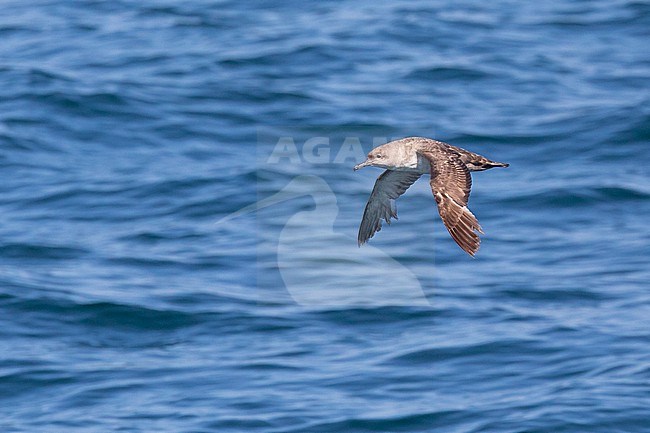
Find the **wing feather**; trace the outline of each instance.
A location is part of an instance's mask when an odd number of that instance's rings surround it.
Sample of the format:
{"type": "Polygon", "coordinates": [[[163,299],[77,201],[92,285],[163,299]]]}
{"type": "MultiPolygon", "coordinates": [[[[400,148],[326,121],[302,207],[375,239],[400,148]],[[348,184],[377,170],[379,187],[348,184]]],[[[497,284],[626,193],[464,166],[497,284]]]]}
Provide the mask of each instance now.
{"type": "Polygon", "coordinates": [[[476,232],[483,233],[477,219],[467,207],[472,183],[470,172],[457,153],[451,151],[447,152],[440,148],[428,150],[422,150],[418,152],[429,161],[431,169],[431,176],[430,185],[437,204],[439,213],[442,220],[454,241],[469,255],[474,256],[480,246],[480,238],[476,232]]]}
{"type": "Polygon", "coordinates": [[[381,229],[382,225],[381,220],[385,220],[389,225],[391,221],[391,217],[397,219],[397,210],[394,202],[398,198],[421,176],[421,173],[405,171],[386,170],[380,175],[376,181],[372,192],[366,205],[359,230],[358,237],[358,244],[361,245],[367,242],[377,232],[381,229]]]}

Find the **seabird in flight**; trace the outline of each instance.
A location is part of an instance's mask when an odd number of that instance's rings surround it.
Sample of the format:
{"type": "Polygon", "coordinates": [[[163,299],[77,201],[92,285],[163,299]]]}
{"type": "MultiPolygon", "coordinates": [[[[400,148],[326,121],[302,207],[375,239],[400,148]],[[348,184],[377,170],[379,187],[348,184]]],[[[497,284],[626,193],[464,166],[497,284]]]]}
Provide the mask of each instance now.
{"type": "Polygon", "coordinates": [[[381,230],[381,218],[390,224],[391,217],[397,219],[397,213],[394,201],[399,197],[423,174],[430,173],[430,185],[442,220],[454,241],[469,255],[474,256],[480,246],[480,239],[477,233],[484,234],[476,218],[467,207],[472,182],[470,172],[486,170],[495,167],[509,167],[507,163],[495,162],[475,153],[432,139],[420,137],[408,137],[376,147],[367,155],[367,160],[355,166],[354,171],[369,165],[386,169],[378,178],[365,208],[358,235],[359,246],[367,242],[377,231],[381,230]]]}

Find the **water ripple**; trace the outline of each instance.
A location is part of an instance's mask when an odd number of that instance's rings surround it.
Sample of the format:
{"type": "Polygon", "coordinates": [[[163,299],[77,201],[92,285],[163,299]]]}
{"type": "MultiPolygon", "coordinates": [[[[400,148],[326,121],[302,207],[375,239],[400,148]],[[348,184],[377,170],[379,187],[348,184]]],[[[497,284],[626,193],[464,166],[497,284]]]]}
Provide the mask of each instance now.
{"type": "Polygon", "coordinates": [[[201,1],[84,2],[7,0],[0,15],[0,211],[0,430],[9,432],[188,431],[213,432],[398,432],[649,432],[647,319],[650,193],[646,164],[650,134],[648,39],[650,8],[641,1],[543,2],[357,2],[351,7],[333,3],[201,1]],[[360,216],[379,169],[352,172],[353,158],[334,160],[346,140],[359,140],[365,154],[374,143],[409,135],[431,136],[512,164],[508,169],[474,174],[470,206],[486,231],[477,259],[465,257],[440,223],[426,178],[418,182],[399,200],[400,220],[358,249],[355,242],[360,216]],[[387,254],[423,287],[419,305],[384,306],[405,286],[374,277],[386,269],[370,252],[387,254]],[[282,191],[295,178],[308,173],[331,191],[307,187],[262,209],[247,206],[282,191]],[[377,297],[368,305],[314,305],[298,297],[333,291],[352,297],[377,297]],[[277,164],[265,164],[281,137],[293,138],[297,154],[277,164]],[[312,162],[306,142],[315,137],[329,138],[327,161],[312,162]],[[303,228],[287,246],[282,234],[294,226],[303,228]],[[278,259],[287,250],[295,260],[278,259]]]}

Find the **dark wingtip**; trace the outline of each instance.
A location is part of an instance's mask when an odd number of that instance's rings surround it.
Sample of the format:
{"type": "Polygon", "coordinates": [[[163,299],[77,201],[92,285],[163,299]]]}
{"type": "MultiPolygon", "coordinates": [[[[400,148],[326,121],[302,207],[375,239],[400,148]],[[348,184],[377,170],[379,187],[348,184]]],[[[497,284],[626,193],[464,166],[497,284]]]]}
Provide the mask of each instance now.
{"type": "Polygon", "coordinates": [[[468,245],[467,249],[462,246],[461,247],[467,254],[473,258],[476,258],[476,256],[475,256],[478,251],[480,247],[480,245],[473,248],[469,246],[468,245]]]}
{"type": "Polygon", "coordinates": [[[468,247],[466,250],[462,245],[461,247],[468,255],[474,259],[476,259],[476,254],[479,250],[480,249],[480,245],[474,248],[468,247]]]}

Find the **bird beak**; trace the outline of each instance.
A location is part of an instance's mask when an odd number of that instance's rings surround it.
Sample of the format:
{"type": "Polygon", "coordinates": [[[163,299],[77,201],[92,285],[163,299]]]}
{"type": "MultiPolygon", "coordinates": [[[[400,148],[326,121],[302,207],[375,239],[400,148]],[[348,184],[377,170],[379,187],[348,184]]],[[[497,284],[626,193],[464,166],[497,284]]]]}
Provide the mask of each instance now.
{"type": "Polygon", "coordinates": [[[359,170],[359,169],[364,167],[370,165],[370,162],[371,161],[367,160],[363,162],[354,166],[354,171],[359,170]]]}

